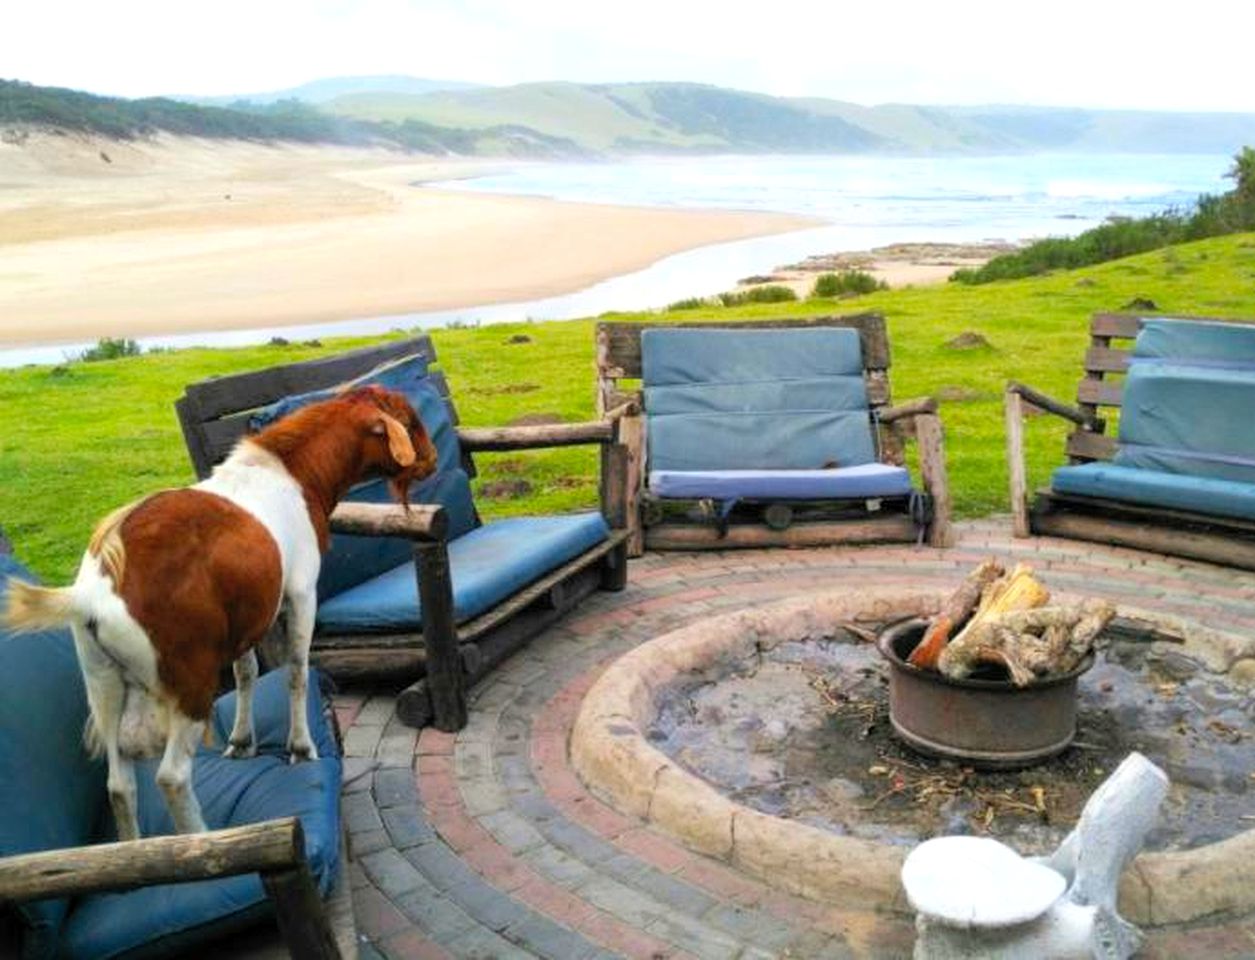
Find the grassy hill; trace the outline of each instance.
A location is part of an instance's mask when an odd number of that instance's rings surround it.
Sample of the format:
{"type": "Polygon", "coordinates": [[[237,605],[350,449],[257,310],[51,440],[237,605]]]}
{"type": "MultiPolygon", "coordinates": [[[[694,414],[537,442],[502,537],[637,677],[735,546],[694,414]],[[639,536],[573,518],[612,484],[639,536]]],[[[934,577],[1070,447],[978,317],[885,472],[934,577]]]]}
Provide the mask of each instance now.
{"type": "Polygon", "coordinates": [[[200,98],[195,104],[165,97],[129,100],[0,80],[0,126],[36,125],[119,138],[146,136],[159,131],[205,137],[379,145],[438,154],[561,157],[615,154],[718,153],[990,153],[1064,151],[1230,153],[1255,140],[1255,114],[1208,114],[1009,107],[866,106],[819,98],[784,98],[693,83],[586,84],[553,82],[479,88],[405,77],[360,77],[317,81],[300,88],[247,98],[200,98]]]}
{"type": "Polygon", "coordinates": [[[366,93],[399,93],[418,95],[444,90],[469,90],[479,85],[473,83],[413,77],[404,75],[369,75],[326,78],[313,81],[293,87],[269,91],[221,96],[171,95],[171,99],[212,106],[228,106],[237,104],[264,105],[286,100],[296,100],[316,105],[341,96],[366,93]]]}
{"type": "MultiPolygon", "coordinates": [[[[892,340],[894,395],[901,400],[930,393],[941,399],[956,512],[965,518],[1007,510],[1000,392],[1008,378],[1021,379],[1067,401],[1074,398],[1091,312],[1120,309],[1135,298],[1150,298],[1165,312],[1255,318],[1255,234],[1242,234],[1188,244],[1076,271],[973,287],[955,284],[881,292],[850,300],[686,311],[662,317],[722,319],[880,310],[886,315],[892,340]],[[955,350],[946,344],[964,331],[980,333],[990,348],[955,350]]],[[[172,405],[189,381],[337,352],[368,341],[358,338],[329,341],[319,349],[300,345],[181,351],[112,361],[0,371],[0,524],[39,573],[58,581],[70,578],[94,522],[112,508],[146,492],[192,480],[172,405]]],[[[525,413],[550,413],[572,422],[592,416],[593,320],[434,331],[433,336],[465,424],[504,424],[525,413]],[[511,336],[525,329],[530,341],[512,344],[511,336]]],[[[495,480],[525,477],[533,489],[518,497],[480,498],[481,509],[490,516],[581,507],[595,502],[595,459],[590,451],[574,448],[542,453],[479,456],[478,490],[495,480]]],[[[1030,481],[1043,484],[1062,457],[1063,425],[1043,416],[1029,424],[1030,481]]]]}
{"type": "Polygon", "coordinates": [[[890,145],[888,141],[834,114],[827,114],[774,97],[695,84],[671,83],[592,85],[569,83],[533,83],[500,88],[440,92],[421,96],[360,94],[333,99],[324,106],[332,112],[360,118],[397,121],[411,116],[433,124],[471,128],[514,123],[577,142],[592,150],[607,152],[711,152],[720,150],[861,152],[890,145]]]}
{"type": "MultiPolygon", "coordinates": [[[[38,86],[18,81],[0,80],[0,131],[35,127],[126,140],[162,133],[217,139],[319,143],[359,146],[377,146],[435,154],[477,155],[574,156],[584,151],[577,143],[511,124],[481,125],[472,130],[431,124],[412,117],[394,122],[380,122],[330,114],[298,101],[288,100],[265,106],[250,105],[248,109],[197,105],[166,98],[129,99],[97,96],[73,90],[38,86]]],[[[5,133],[7,138],[19,144],[22,137],[5,133]]]]}
{"type": "Polygon", "coordinates": [[[410,117],[432,124],[473,129],[492,125],[518,124],[599,152],[657,153],[676,152],[1003,152],[1024,151],[1213,152],[1230,153],[1255,138],[1255,114],[1113,111],[1008,106],[950,107],[893,104],[871,107],[822,98],[783,98],[690,83],[579,84],[573,83],[532,83],[417,95],[362,93],[335,98],[322,104],[328,111],[355,118],[398,121],[410,117]]]}

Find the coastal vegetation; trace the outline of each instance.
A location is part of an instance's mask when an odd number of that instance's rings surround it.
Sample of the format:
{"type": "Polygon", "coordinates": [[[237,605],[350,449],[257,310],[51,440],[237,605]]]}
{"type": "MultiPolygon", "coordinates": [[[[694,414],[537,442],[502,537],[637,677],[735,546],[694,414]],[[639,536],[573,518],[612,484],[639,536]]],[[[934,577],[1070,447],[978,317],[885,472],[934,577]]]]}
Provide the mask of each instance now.
{"type": "MultiPolygon", "coordinates": [[[[966,518],[1007,510],[1001,396],[1007,378],[1021,379],[1065,400],[1073,400],[1091,313],[1152,301],[1162,312],[1255,318],[1255,233],[1199,241],[1078,270],[977,286],[954,284],[875,292],[850,299],[724,307],[711,301],[661,318],[727,320],[745,317],[880,311],[887,316],[893,351],[892,381],[896,400],[932,394],[941,401],[956,512],[966,518]],[[960,348],[979,341],[981,349],[960,348]]],[[[147,492],[188,482],[193,478],[172,406],[186,384],[203,378],[338,352],[366,342],[369,338],[347,338],[312,344],[282,343],[235,349],[189,349],[102,361],[0,371],[0,524],[40,574],[61,582],[71,577],[94,521],[111,509],[147,492]]],[[[593,319],[432,331],[441,367],[447,375],[464,424],[506,424],[530,414],[577,422],[592,416],[593,319]]],[[[552,451],[478,456],[477,494],[482,511],[491,516],[581,508],[595,502],[596,454],[580,447],[552,451]]],[[[1061,461],[1064,424],[1043,416],[1028,426],[1030,482],[1038,486],[1061,461]]],[[[658,318],[659,314],[629,314],[614,319],[658,318]]]]}
{"type": "Polygon", "coordinates": [[[1071,238],[1052,237],[1037,241],[1015,252],[996,257],[979,268],[958,270],[951,277],[956,282],[974,284],[1041,275],[1053,270],[1079,268],[1189,241],[1255,230],[1255,149],[1247,146],[1239,152],[1226,176],[1236,181],[1233,190],[1219,195],[1203,194],[1191,210],[1169,210],[1142,218],[1118,217],[1071,238]]]}
{"type": "Polygon", "coordinates": [[[850,269],[837,272],[829,272],[821,274],[816,278],[811,294],[812,299],[832,298],[852,294],[866,294],[889,288],[887,282],[877,279],[865,270],[850,269]]]}

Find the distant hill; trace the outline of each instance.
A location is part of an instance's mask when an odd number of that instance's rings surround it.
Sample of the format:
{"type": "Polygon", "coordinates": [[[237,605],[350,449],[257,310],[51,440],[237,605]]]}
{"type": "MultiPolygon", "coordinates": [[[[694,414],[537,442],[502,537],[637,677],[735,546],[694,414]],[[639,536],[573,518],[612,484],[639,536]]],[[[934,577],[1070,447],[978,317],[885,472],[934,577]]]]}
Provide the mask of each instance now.
{"type": "Polygon", "coordinates": [[[78,91],[0,80],[0,137],[12,139],[5,130],[38,127],[126,140],[162,133],[217,139],[284,141],[382,147],[441,155],[574,156],[582,154],[579,144],[512,124],[481,126],[473,130],[436,126],[410,117],[398,122],[381,122],[334,115],[290,99],[246,110],[190,104],[166,98],[128,99],[96,96],[78,91]]]}
{"type": "Polygon", "coordinates": [[[564,157],[634,154],[827,153],[973,154],[1057,151],[1232,154],[1255,141],[1255,114],[1116,111],[1010,106],[946,107],[894,104],[871,107],[823,98],[783,98],[692,83],[583,84],[560,82],[448,89],[449,82],[385,76],[329,79],[257,97],[281,97],[270,102],[231,100],[229,108],[164,98],[129,100],[0,80],[0,124],[37,124],[128,138],[161,131],[198,136],[376,145],[441,154],[564,157]]]}
{"type": "Polygon", "coordinates": [[[828,114],[776,97],[690,83],[656,83],[597,85],[551,82],[458,91],[443,91],[419,96],[359,94],[336,98],[323,105],[325,110],[342,115],[379,120],[419,119],[432,124],[470,128],[515,123],[552,136],[569,139],[595,152],[725,152],[731,150],[758,152],[863,152],[894,147],[887,138],[854,124],[835,113],[828,114]]]}
{"type": "Polygon", "coordinates": [[[203,105],[226,106],[238,103],[264,105],[286,100],[296,100],[317,105],[342,96],[362,94],[388,94],[421,95],[439,91],[461,91],[477,88],[476,84],[460,81],[420,78],[403,75],[372,75],[340,77],[319,79],[294,87],[265,92],[231,95],[172,95],[170,99],[203,105]]]}
{"type": "Polygon", "coordinates": [[[422,94],[347,94],[325,102],[324,109],[341,115],[380,120],[418,119],[435,125],[474,128],[502,124],[516,124],[572,141],[596,152],[658,153],[677,152],[900,152],[909,153],[1081,151],[1231,153],[1255,140],[1255,114],[1093,110],[1070,108],[1003,106],[955,107],[891,104],[872,107],[822,98],[783,98],[688,83],[581,84],[553,82],[422,94]]]}

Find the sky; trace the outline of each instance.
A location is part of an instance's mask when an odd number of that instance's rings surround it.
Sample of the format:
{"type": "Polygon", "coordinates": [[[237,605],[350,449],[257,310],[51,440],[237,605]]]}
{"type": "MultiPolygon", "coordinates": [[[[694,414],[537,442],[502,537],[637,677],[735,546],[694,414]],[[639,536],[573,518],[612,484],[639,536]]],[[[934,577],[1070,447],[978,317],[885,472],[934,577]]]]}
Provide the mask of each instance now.
{"type": "Polygon", "coordinates": [[[1192,0],[1186,4],[1156,0],[1053,0],[1049,3],[975,0],[793,0],[787,3],[739,3],[735,0],[512,0],[104,0],[2,0],[6,40],[0,47],[0,77],[129,97],[165,94],[227,95],[269,91],[337,75],[396,74],[497,85],[552,80],[584,82],[693,81],[784,96],[820,96],[866,104],[1025,104],[1110,108],[1255,112],[1250,52],[1255,5],[1239,0],[1192,0]]]}

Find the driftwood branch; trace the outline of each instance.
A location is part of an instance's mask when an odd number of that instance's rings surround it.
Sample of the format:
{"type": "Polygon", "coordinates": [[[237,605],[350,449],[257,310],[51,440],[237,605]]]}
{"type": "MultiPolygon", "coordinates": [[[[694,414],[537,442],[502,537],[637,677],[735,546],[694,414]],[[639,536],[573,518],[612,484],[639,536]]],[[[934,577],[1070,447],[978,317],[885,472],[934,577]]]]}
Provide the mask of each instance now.
{"type": "Polygon", "coordinates": [[[904,402],[878,411],[877,417],[881,423],[889,423],[898,420],[912,418],[924,414],[937,413],[938,405],[936,399],[932,397],[925,397],[904,402]]]}
{"type": "Polygon", "coordinates": [[[1007,384],[1007,391],[1019,395],[1026,402],[1032,406],[1070,421],[1085,429],[1100,433],[1105,429],[1105,420],[1089,414],[1079,408],[1068,405],[1024,384],[1012,381],[1007,384]]]}
{"type": "Polygon", "coordinates": [[[458,439],[466,451],[504,451],[606,443],[613,442],[615,435],[615,422],[609,418],[601,421],[492,428],[458,428],[458,439]]]}
{"type": "Polygon", "coordinates": [[[166,836],[13,856],[0,859],[0,904],[132,888],[151,884],[186,882],[247,873],[289,870],[304,862],[304,840],[299,820],[294,817],[197,834],[166,836]]]}
{"type": "Polygon", "coordinates": [[[407,509],[399,505],[344,502],[337,506],[330,519],[331,530],[335,533],[384,537],[399,537],[420,541],[443,540],[447,535],[448,515],[442,506],[431,504],[413,504],[407,509]]]}

